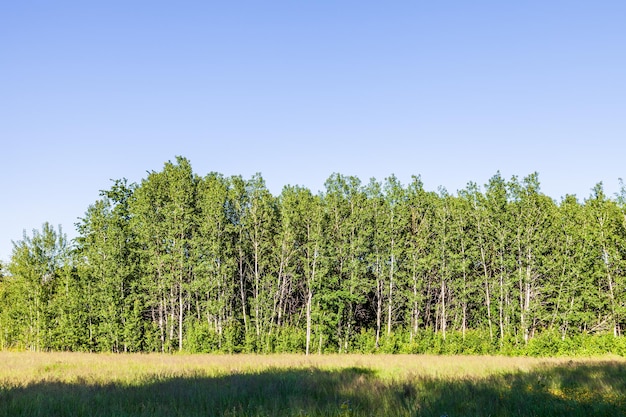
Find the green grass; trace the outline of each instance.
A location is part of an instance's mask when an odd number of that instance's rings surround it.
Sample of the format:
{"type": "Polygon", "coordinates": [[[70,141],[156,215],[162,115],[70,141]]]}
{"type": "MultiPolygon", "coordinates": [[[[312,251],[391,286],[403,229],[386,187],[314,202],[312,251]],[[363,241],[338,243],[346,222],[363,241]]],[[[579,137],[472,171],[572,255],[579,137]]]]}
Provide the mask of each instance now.
{"type": "Polygon", "coordinates": [[[618,358],[582,359],[552,359],[454,356],[384,355],[315,356],[281,355],[260,356],[246,355],[100,355],[92,354],[0,352],[0,416],[349,416],[569,416],[626,416],[626,361],[618,358]]]}

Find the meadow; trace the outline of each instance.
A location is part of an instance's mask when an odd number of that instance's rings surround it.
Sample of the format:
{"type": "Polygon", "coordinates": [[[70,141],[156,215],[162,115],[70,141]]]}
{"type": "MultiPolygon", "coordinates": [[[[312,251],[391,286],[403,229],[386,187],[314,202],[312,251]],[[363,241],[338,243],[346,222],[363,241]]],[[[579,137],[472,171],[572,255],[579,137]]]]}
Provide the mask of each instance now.
{"type": "Polygon", "coordinates": [[[0,352],[0,416],[343,416],[609,416],[626,415],[626,360],[616,357],[586,358],[532,358],[485,356],[374,355],[325,355],[321,356],[283,355],[181,355],[0,352]]]}

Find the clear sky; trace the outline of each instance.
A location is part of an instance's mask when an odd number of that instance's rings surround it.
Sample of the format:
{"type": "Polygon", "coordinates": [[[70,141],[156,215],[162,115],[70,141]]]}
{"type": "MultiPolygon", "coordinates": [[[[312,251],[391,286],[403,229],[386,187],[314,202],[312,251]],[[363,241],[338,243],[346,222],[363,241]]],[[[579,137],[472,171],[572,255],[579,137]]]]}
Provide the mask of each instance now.
{"type": "Polygon", "coordinates": [[[413,174],[421,176],[428,190],[443,186],[453,193],[471,181],[483,184],[499,170],[506,178],[538,172],[543,192],[558,201],[566,194],[576,194],[582,201],[600,180],[610,196],[618,190],[618,178],[626,176],[626,5],[625,1],[281,1],[7,1],[0,9],[0,259],[8,260],[15,242],[47,220],[75,237],[74,224],[114,179],[125,177],[135,183],[179,154],[190,159],[195,172],[202,176],[212,171],[249,176],[260,171],[274,195],[286,184],[299,184],[318,192],[332,172],[382,180],[393,172],[405,185],[413,174]]]}

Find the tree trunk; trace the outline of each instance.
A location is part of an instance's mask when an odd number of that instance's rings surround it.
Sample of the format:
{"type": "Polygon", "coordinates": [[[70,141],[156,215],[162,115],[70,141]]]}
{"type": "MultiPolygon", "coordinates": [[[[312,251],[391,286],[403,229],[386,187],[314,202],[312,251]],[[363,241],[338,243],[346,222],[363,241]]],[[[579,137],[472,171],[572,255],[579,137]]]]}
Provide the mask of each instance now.
{"type": "Polygon", "coordinates": [[[246,336],[247,337],[249,330],[249,326],[247,313],[245,285],[245,278],[243,260],[243,255],[240,248],[239,259],[239,277],[240,295],[242,306],[242,312],[244,323],[244,328],[246,336]]]}
{"type": "Polygon", "coordinates": [[[491,314],[490,292],[489,289],[489,277],[486,260],[485,250],[481,243],[480,251],[481,253],[481,260],[483,267],[485,290],[487,312],[488,324],[490,336],[490,341],[493,341],[493,328],[491,314]]]}
{"type": "MultiPolygon", "coordinates": [[[[387,336],[391,335],[392,323],[393,301],[394,277],[394,260],[395,262],[393,251],[391,257],[390,271],[389,292],[388,305],[387,328],[387,336]]],[[[393,250],[393,239],[392,241],[392,252],[393,250]]]]}
{"type": "Polygon", "coordinates": [[[445,292],[445,281],[442,277],[441,286],[441,328],[443,340],[445,341],[446,337],[446,313],[445,292]]]}
{"type": "Polygon", "coordinates": [[[383,284],[381,282],[379,278],[376,281],[377,286],[376,289],[377,298],[376,319],[376,331],[375,346],[377,350],[379,347],[380,335],[382,316],[382,288],[383,284]]]}
{"type": "Polygon", "coordinates": [[[308,292],[307,296],[306,313],[306,353],[307,357],[310,353],[311,331],[311,327],[312,293],[310,286],[308,292]]]}
{"type": "Polygon", "coordinates": [[[183,314],[184,310],[183,299],[183,289],[182,276],[179,285],[179,306],[178,329],[178,342],[179,351],[182,351],[183,347],[183,314]]]}

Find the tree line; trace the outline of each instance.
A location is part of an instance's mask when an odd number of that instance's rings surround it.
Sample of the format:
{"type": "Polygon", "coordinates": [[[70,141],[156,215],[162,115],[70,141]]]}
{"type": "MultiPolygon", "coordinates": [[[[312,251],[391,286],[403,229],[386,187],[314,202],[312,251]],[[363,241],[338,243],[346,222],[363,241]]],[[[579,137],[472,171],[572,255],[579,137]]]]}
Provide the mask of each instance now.
{"type": "Polygon", "coordinates": [[[194,173],[189,160],[179,156],[135,185],[119,179],[89,208],[77,224],[78,237],[70,243],[61,230],[46,224],[14,245],[12,256],[0,275],[0,347],[37,350],[71,350],[125,352],[386,352],[523,353],[533,346],[539,350],[569,343],[581,347],[586,339],[626,354],[622,334],[626,321],[626,187],[612,199],[598,183],[584,202],[569,194],[558,203],[541,192],[538,174],[507,180],[496,173],[483,188],[472,182],[454,195],[444,189],[427,192],[418,176],[405,186],[394,176],[364,184],[357,177],[332,174],[318,195],[301,186],[285,186],[279,196],[271,195],[260,173],[248,179],[214,173],[201,177],[194,173]]]}

